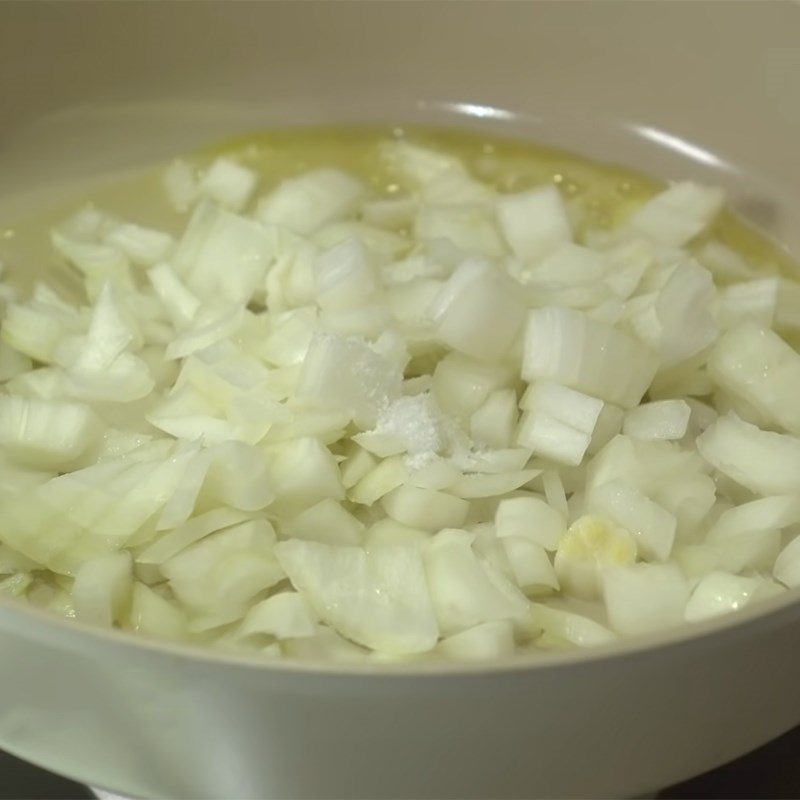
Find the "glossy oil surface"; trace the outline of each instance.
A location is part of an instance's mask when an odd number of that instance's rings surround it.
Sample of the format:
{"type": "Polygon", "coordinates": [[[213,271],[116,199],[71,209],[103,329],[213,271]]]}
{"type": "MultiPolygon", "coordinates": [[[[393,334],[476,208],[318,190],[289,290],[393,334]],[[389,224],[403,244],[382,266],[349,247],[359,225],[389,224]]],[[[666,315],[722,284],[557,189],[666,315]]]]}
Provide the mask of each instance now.
{"type": "MultiPolygon", "coordinates": [[[[447,128],[354,126],[275,129],[216,142],[181,156],[202,170],[218,156],[230,156],[260,173],[259,192],[264,193],[288,177],[321,167],[336,167],[352,172],[372,186],[377,195],[399,195],[409,189],[380,156],[379,143],[397,136],[459,156],[476,177],[494,186],[499,192],[515,192],[546,183],[556,184],[572,207],[578,238],[586,230],[612,228],[621,222],[631,211],[663,187],[663,181],[621,166],[597,161],[575,154],[526,141],[447,128]]],[[[66,276],[50,246],[48,230],[76,210],[91,203],[138,223],[179,233],[186,220],[169,206],[161,182],[162,164],[72,192],[67,184],[53,191],[55,203],[42,193],[39,208],[17,220],[0,219],[0,261],[8,265],[11,281],[26,286],[44,277],[70,293],[78,288],[66,276]]],[[[764,271],[797,275],[797,266],[781,247],[731,212],[724,212],[706,236],[694,243],[695,248],[711,237],[734,248],[764,271]]]]}

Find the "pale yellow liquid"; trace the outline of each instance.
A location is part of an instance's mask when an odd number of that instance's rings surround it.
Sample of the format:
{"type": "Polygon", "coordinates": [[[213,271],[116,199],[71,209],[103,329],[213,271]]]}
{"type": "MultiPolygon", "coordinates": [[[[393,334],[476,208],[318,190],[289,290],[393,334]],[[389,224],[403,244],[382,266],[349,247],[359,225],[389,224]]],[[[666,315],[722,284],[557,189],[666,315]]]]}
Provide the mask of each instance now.
{"type": "MultiPolygon", "coordinates": [[[[319,167],[337,167],[354,173],[370,184],[378,195],[403,194],[408,189],[379,156],[379,142],[393,136],[404,136],[410,141],[440,149],[460,157],[475,176],[503,192],[512,192],[547,183],[557,184],[576,212],[579,237],[585,229],[614,228],[639,204],[662,188],[663,182],[623,167],[593,161],[574,154],[519,141],[453,130],[362,128],[317,128],[270,130],[216,143],[184,157],[201,169],[219,155],[229,155],[260,173],[260,192],[265,192],[285,178],[319,167]]],[[[43,277],[71,295],[80,290],[76,281],[63,268],[49,245],[48,230],[78,208],[90,202],[132,221],[178,233],[185,224],[185,217],[171,209],[161,185],[161,169],[152,168],[41,209],[37,213],[11,225],[0,220],[0,260],[8,265],[10,280],[25,286],[43,277]]],[[[762,271],[797,276],[797,266],[781,248],[730,212],[724,212],[704,238],[692,244],[696,248],[712,237],[735,249],[762,271]]]]}

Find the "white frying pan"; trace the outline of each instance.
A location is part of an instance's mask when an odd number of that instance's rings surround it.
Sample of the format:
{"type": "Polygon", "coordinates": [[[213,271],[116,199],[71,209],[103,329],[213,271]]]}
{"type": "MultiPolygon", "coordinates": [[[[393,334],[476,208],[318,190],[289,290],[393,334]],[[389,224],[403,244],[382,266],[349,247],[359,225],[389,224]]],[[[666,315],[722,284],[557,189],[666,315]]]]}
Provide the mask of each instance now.
{"type": "MultiPolygon", "coordinates": [[[[650,2],[204,3],[7,3],[0,4],[0,223],[54,191],[174,154],[214,138],[269,125],[366,121],[446,123],[524,136],[669,177],[693,176],[726,186],[736,207],[800,254],[800,6],[793,3],[650,2]]],[[[138,797],[292,798],[638,796],[704,771],[754,748],[800,722],[800,596],[795,590],[738,616],[600,650],[495,666],[297,668],[99,632],[0,600],[0,748],[79,780],[138,797]]]]}

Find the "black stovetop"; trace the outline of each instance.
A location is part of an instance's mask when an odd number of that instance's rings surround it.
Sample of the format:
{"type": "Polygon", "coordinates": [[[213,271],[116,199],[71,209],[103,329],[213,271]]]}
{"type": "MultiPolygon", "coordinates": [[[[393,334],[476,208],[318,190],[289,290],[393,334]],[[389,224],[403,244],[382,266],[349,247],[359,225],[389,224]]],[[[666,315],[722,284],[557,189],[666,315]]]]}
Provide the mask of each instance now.
{"type": "MultiPolygon", "coordinates": [[[[666,789],[657,796],[663,800],[682,799],[703,800],[757,798],[764,800],[775,798],[798,800],[800,796],[800,726],[792,731],[758,750],[725,766],[686,782],[666,789]]],[[[0,751],[0,800],[81,800],[93,797],[85,787],[30,765],[0,751]]]]}

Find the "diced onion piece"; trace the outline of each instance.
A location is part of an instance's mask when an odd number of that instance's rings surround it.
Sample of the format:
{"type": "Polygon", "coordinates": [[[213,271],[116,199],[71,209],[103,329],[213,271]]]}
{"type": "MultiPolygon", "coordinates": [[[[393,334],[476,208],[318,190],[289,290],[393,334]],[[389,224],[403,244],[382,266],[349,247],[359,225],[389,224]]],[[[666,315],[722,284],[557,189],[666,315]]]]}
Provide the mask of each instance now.
{"type": "Polygon", "coordinates": [[[222,504],[248,512],[258,511],[269,505],[275,497],[270,478],[270,465],[263,451],[250,445],[231,441],[211,447],[208,451],[211,459],[203,488],[203,495],[206,500],[214,500],[222,504]]]}
{"type": "Polygon", "coordinates": [[[388,517],[387,517],[374,523],[367,531],[365,536],[364,545],[367,549],[377,545],[401,544],[406,545],[419,545],[431,538],[431,532],[403,525],[388,517]]]}
{"type": "Polygon", "coordinates": [[[82,272],[90,289],[89,295],[93,296],[96,287],[108,281],[124,286],[132,286],[128,259],[119,248],[95,242],[77,240],[64,235],[55,229],[51,234],[51,241],[55,249],[70,263],[82,272]]]}
{"type": "Polygon", "coordinates": [[[389,517],[409,527],[433,531],[445,528],[459,528],[467,518],[469,503],[465,500],[439,491],[418,488],[410,485],[402,485],[391,491],[382,498],[381,505],[389,517]]]}
{"type": "Polygon", "coordinates": [[[546,381],[533,383],[526,392],[520,404],[525,409],[517,436],[517,443],[532,450],[538,454],[566,464],[576,465],[580,464],[591,440],[591,436],[603,405],[602,401],[563,386],[546,381]]]}
{"type": "Polygon", "coordinates": [[[772,327],[778,302],[780,282],[778,278],[760,278],[729,286],[719,291],[719,307],[716,315],[722,328],[729,328],[747,320],[759,325],[772,327]]]}
{"type": "Polygon", "coordinates": [[[377,282],[373,267],[369,262],[366,250],[358,239],[349,238],[326,251],[319,257],[315,265],[316,302],[323,310],[332,311],[362,307],[377,290],[377,282]]]}
{"type": "Polygon", "coordinates": [[[158,457],[135,461],[120,459],[62,475],[19,494],[3,499],[4,542],[52,570],[64,574],[73,574],[85,560],[113,552],[121,547],[150,519],[159,512],[175,490],[187,466],[187,454],[178,454],[168,458],[158,457]]]}
{"type": "Polygon", "coordinates": [[[255,189],[258,177],[254,171],[245,167],[228,157],[220,157],[212,163],[199,182],[198,191],[201,196],[214,201],[234,211],[239,211],[247,204],[255,189]]]}
{"type": "Polygon", "coordinates": [[[352,502],[367,506],[370,506],[406,482],[408,476],[408,469],[401,457],[392,457],[383,460],[363,476],[350,491],[348,496],[352,502]]]}
{"type": "Polygon", "coordinates": [[[780,551],[781,543],[781,535],[779,531],[774,529],[758,529],[745,534],[728,536],[711,541],[707,540],[706,546],[710,547],[714,554],[714,564],[716,568],[732,573],[739,573],[747,571],[767,571],[774,563],[780,551]]]}
{"type": "Polygon", "coordinates": [[[342,484],[346,490],[350,490],[363,478],[377,466],[377,459],[368,451],[360,447],[355,447],[351,451],[340,465],[342,484]]]}
{"type": "Polygon", "coordinates": [[[724,201],[723,192],[719,189],[706,187],[690,182],[680,182],[674,184],[650,200],[637,210],[628,222],[628,227],[660,244],[672,246],[683,246],[704,230],[710,223],[720,210],[724,201]]]}
{"type": "Polygon", "coordinates": [[[735,611],[746,605],[752,600],[758,589],[766,583],[761,577],[744,577],[718,571],[714,571],[703,578],[694,589],[686,607],[685,616],[687,621],[699,621],[735,611]]]}
{"type": "Polygon", "coordinates": [[[381,142],[379,146],[380,156],[392,170],[398,173],[415,188],[423,187],[430,183],[438,177],[450,172],[464,172],[464,167],[460,160],[453,156],[430,148],[426,148],[401,139],[393,139],[381,142]]]}
{"type": "Polygon", "coordinates": [[[283,226],[303,235],[312,233],[327,223],[342,219],[354,212],[367,192],[363,184],[344,172],[333,169],[320,169],[296,177],[284,180],[277,189],[260,201],[256,213],[258,218],[266,223],[283,226]]]}
{"type": "Polygon", "coordinates": [[[792,434],[800,434],[800,409],[795,401],[800,394],[800,355],[774,332],[750,322],[745,322],[726,333],[717,341],[708,363],[709,372],[717,383],[746,401],[769,419],[775,421],[792,434]]]}
{"type": "Polygon", "coordinates": [[[505,495],[527,484],[540,474],[541,470],[521,470],[519,471],[463,475],[448,485],[447,491],[459,497],[467,499],[493,497],[505,495]]]}
{"type": "Polygon", "coordinates": [[[700,352],[714,340],[717,334],[717,327],[709,310],[715,296],[713,279],[709,272],[691,259],[686,259],[677,264],[651,303],[633,317],[633,327],[645,344],[667,364],[676,364],[700,352]]]}
{"type": "Polygon", "coordinates": [[[552,186],[544,186],[518,194],[501,196],[496,203],[498,219],[503,235],[516,256],[524,262],[536,261],[572,239],[572,232],[564,203],[557,189],[552,186]]]}
{"type": "Polygon", "coordinates": [[[650,352],[631,337],[614,327],[591,319],[584,314],[570,309],[549,307],[530,311],[526,333],[521,377],[527,380],[548,379],[584,393],[629,408],[634,407],[640,400],[655,375],[657,362],[650,352]]]}
{"type": "Polygon", "coordinates": [[[315,616],[300,593],[288,591],[279,593],[257,603],[250,608],[235,634],[237,640],[267,635],[279,639],[295,639],[314,635],[317,631],[315,616]]]}
{"type": "Polygon", "coordinates": [[[593,459],[588,466],[586,478],[587,495],[602,484],[617,480],[634,487],[661,505],[678,520],[678,529],[684,536],[691,534],[714,503],[716,487],[711,477],[706,474],[708,468],[697,454],[683,449],[671,442],[639,440],[620,435],[611,440],[593,459]]]}
{"type": "Polygon", "coordinates": [[[351,412],[358,423],[370,427],[376,423],[380,408],[400,393],[402,374],[395,364],[356,339],[347,339],[328,333],[319,333],[314,335],[305,357],[297,388],[298,397],[307,398],[318,404],[335,407],[351,412]]]}
{"type": "Polygon", "coordinates": [[[238,524],[247,520],[248,515],[239,510],[228,508],[217,508],[194,517],[189,520],[182,525],[163,535],[142,551],[136,558],[137,564],[158,565],[178,554],[188,547],[212,533],[238,524]]]}
{"type": "Polygon", "coordinates": [[[198,184],[195,172],[191,165],[181,159],[176,159],[165,169],[162,178],[162,183],[168,199],[174,209],[180,212],[188,211],[197,198],[198,184]]]}
{"type": "Polygon", "coordinates": [[[508,448],[499,450],[489,450],[478,452],[455,452],[450,458],[450,463],[463,471],[470,472],[492,474],[522,470],[531,458],[531,450],[524,448],[508,448]]]}
{"type": "Polygon", "coordinates": [[[553,469],[548,469],[543,472],[541,478],[546,500],[549,505],[566,519],[569,514],[569,507],[564,484],[557,470],[553,469]]]}
{"type": "Polygon", "coordinates": [[[320,625],[314,636],[303,637],[281,641],[279,648],[281,653],[285,657],[300,660],[322,662],[326,661],[335,663],[339,662],[350,663],[363,661],[367,656],[366,650],[341,636],[328,626],[320,625]]]}
{"type": "Polygon", "coordinates": [[[470,416],[470,434],[473,440],[488,447],[501,449],[510,447],[517,422],[517,400],[515,391],[511,389],[494,391],[480,407],[470,416]]]}
{"type": "Polygon", "coordinates": [[[544,380],[531,383],[520,402],[520,407],[525,410],[543,413],[585,434],[592,434],[603,405],[602,401],[561,385],[544,380]]]}
{"type": "Polygon", "coordinates": [[[368,224],[362,221],[343,221],[327,225],[312,235],[311,240],[323,250],[331,248],[349,239],[353,239],[359,242],[368,252],[378,265],[401,257],[409,251],[412,242],[405,235],[385,230],[368,224]]]}
{"type": "Polygon", "coordinates": [[[767,495],[795,493],[800,483],[800,438],[761,430],[755,426],[743,421],[732,413],[720,418],[697,439],[697,448],[701,455],[718,470],[743,486],[758,494],[767,495]]]}
{"type": "Polygon", "coordinates": [[[797,536],[790,541],[777,557],[774,564],[773,574],[776,579],[789,588],[800,586],[800,536],[797,536]]]}
{"type": "Polygon", "coordinates": [[[587,449],[587,454],[594,455],[600,451],[615,437],[621,432],[624,423],[625,413],[621,408],[610,403],[604,403],[602,410],[598,416],[589,446],[587,449]]]}
{"type": "Polygon", "coordinates": [[[740,535],[767,530],[781,530],[800,521],[800,495],[784,495],[764,498],[739,505],[724,511],[707,532],[707,542],[723,541],[740,535]]]}
{"type": "Polygon", "coordinates": [[[691,412],[689,405],[684,400],[664,400],[644,404],[628,411],[625,415],[622,429],[624,434],[639,439],[677,440],[683,438],[687,430],[691,412]]]}
{"type": "Polygon", "coordinates": [[[79,403],[22,397],[17,395],[0,395],[0,445],[5,455],[18,463],[47,468],[66,464],[74,460],[88,449],[99,433],[99,421],[89,406],[79,403]]]}
{"type": "Polygon", "coordinates": [[[500,573],[478,559],[471,547],[472,536],[463,530],[441,530],[424,549],[425,566],[430,593],[442,633],[451,635],[485,622],[504,620],[521,620],[527,616],[528,602],[518,589],[500,573]]]}
{"type": "Polygon", "coordinates": [[[512,374],[509,368],[501,364],[482,363],[458,353],[450,353],[436,365],[433,378],[433,393],[440,405],[446,412],[458,416],[465,416],[475,412],[486,400],[491,393],[499,389],[507,387],[512,381],[512,374]]]}
{"type": "Polygon", "coordinates": [[[84,562],[76,574],[72,594],[77,619],[108,627],[120,619],[132,587],[131,557],[127,551],[100,557],[84,562]]]}
{"type": "Polygon", "coordinates": [[[419,488],[441,490],[453,486],[463,473],[448,460],[437,457],[415,471],[410,476],[407,482],[419,488]]]}
{"type": "Polygon", "coordinates": [[[437,647],[438,651],[449,658],[464,661],[473,661],[494,660],[511,656],[515,649],[513,627],[509,621],[503,620],[497,620],[483,623],[455,634],[442,640],[437,647]]]}
{"type": "Polygon", "coordinates": [[[549,607],[541,603],[537,603],[532,605],[531,616],[533,623],[542,629],[548,636],[574,646],[583,647],[590,647],[599,646],[613,642],[617,637],[613,632],[588,617],[559,608],[549,607]]]}
{"type": "Polygon", "coordinates": [[[535,265],[527,269],[523,274],[526,282],[544,286],[552,289],[596,283],[602,280],[608,270],[608,264],[604,255],[581,245],[568,243],[560,246],[535,265]]]}
{"type": "Polygon", "coordinates": [[[164,507],[156,524],[156,530],[172,529],[186,522],[193,512],[207,473],[211,459],[207,451],[197,453],[189,463],[174,493],[164,507]]]}
{"type": "Polygon", "coordinates": [[[573,523],[559,541],[554,563],[556,574],[563,590],[580,598],[590,599],[599,596],[601,589],[601,579],[604,571],[613,566],[626,566],[634,563],[637,549],[635,540],[629,532],[606,517],[590,515],[581,517],[573,523]]]}
{"type": "Polygon", "coordinates": [[[458,205],[471,203],[478,204],[488,204],[493,200],[496,194],[492,187],[475,179],[459,164],[436,175],[421,188],[421,193],[424,200],[431,203],[458,205]]]}
{"type": "Polygon", "coordinates": [[[525,310],[508,278],[493,269],[489,263],[477,260],[468,260],[458,267],[434,299],[429,311],[435,322],[438,336],[446,345],[469,356],[487,361],[497,360],[509,349],[522,323],[525,310]]]}
{"type": "Polygon", "coordinates": [[[164,263],[153,267],[147,274],[153,288],[175,324],[181,327],[187,325],[193,320],[201,305],[197,297],[191,292],[185,286],[169,264],[164,263]]]}
{"type": "Polygon", "coordinates": [[[87,371],[76,369],[68,371],[66,377],[66,389],[68,394],[77,399],[123,403],[135,401],[148,396],[156,386],[153,377],[146,363],[140,358],[129,353],[121,353],[111,364],[102,369],[87,371]]]}
{"type": "Polygon", "coordinates": [[[755,268],[738,252],[712,238],[697,249],[697,256],[701,263],[714,274],[716,281],[721,284],[725,284],[735,281],[742,281],[758,276],[755,268]]]}
{"type": "Polygon", "coordinates": [[[677,524],[675,517],[635,488],[621,481],[615,480],[593,488],[587,496],[587,504],[589,508],[607,516],[634,535],[639,553],[644,559],[664,561],[669,558],[674,541],[677,524]]]}
{"type": "Polygon", "coordinates": [[[133,585],[131,595],[131,606],[129,614],[129,626],[136,632],[157,638],[168,639],[180,639],[185,637],[187,628],[187,616],[185,612],[153,590],[137,580],[133,585]]]}
{"type": "Polygon", "coordinates": [[[550,551],[556,550],[562,537],[566,531],[565,519],[561,514],[539,498],[530,496],[501,499],[498,505],[495,518],[495,523],[498,537],[503,538],[512,536],[527,539],[550,551]]]}
{"type": "Polygon", "coordinates": [[[152,266],[169,258],[175,246],[172,236],[162,231],[150,229],[131,223],[123,223],[111,229],[104,237],[104,242],[120,250],[135,264],[146,266],[152,266]]]}
{"type": "Polygon", "coordinates": [[[364,537],[364,524],[352,515],[335,500],[327,498],[306,509],[281,525],[282,535],[286,538],[293,538],[320,542],[333,545],[360,545],[364,537]]]}
{"type": "Polygon", "coordinates": [[[590,435],[582,432],[544,413],[528,411],[522,414],[516,440],[517,444],[554,461],[569,465],[577,466],[581,463],[591,440],[590,435]]]}
{"type": "Polygon", "coordinates": [[[272,554],[274,535],[266,520],[251,520],[213,534],[190,546],[160,565],[160,569],[178,600],[187,608],[196,613],[231,614],[231,620],[244,615],[250,601],[262,591],[280,582],[284,577],[284,573],[272,554]]]}
{"type": "Polygon", "coordinates": [[[549,592],[560,588],[555,571],[546,550],[540,545],[528,538],[516,536],[506,536],[502,541],[517,586],[527,595],[536,595],[549,592]]]}
{"type": "Polygon", "coordinates": [[[65,333],[64,326],[55,317],[40,310],[22,304],[10,303],[4,310],[2,324],[2,336],[5,342],[17,351],[36,361],[47,364],[52,363],[56,349],[61,342],[65,333]]]}
{"type": "Polygon", "coordinates": [[[191,326],[173,339],[167,347],[165,353],[166,359],[177,359],[186,357],[233,335],[242,327],[245,317],[245,309],[239,304],[222,309],[209,309],[205,312],[198,313],[192,321],[191,326]]]}
{"type": "Polygon", "coordinates": [[[274,256],[275,242],[269,231],[253,220],[222,209],[205,200],[198,205],[172,258],[172,266],[185,281],[188,289],[202,299],[234,304],[245,304],[250,301],[257,287],[261,286],[274,256]]]}
{"type": "Polygon", "coordinates": [[[285,513],[297,512],[327,498],[338,500],[344,500],[344,491],[337,463],[328,449],[315,438],[307,437],[288,441],[272,447],[272,460],[269,467],[272,489],[276,497],[273,507],[278,511],[285,513]]]}
{"type": "Polygon", "coordinates": [[[482,203],[454,203],[446,204],[427,204],[420,207],[417,213],[414,225],[414,235],[417,241],[426,243],[443,240],[451,244],[461,252],[497,259],[503,256],[506,250],[500,235],[490,206],[482,203]]]}
{"type": "Polygon", "coordinates": [[[636,635],[679,626],[683,622],[689,594],[689,587],[679,568],[673,564],[639,564],[628,567],[612,567],[603,573],[603,590],[609,621],[614,630],[623,635],[636,635]]]}
{"type": "Polygon", "coordinates": [[[277,544],[275,553],[294,586],[314,609],[321,619],[352,640],[378,651],[397,655],[425,652],[433,648],[438,640],[438,628],[426,582],[425,573],[419,549],[412,545],[380,545],[367,550],[356,547],[336,547],[315,542],[294,540],[277,544]],[[374,602],[374,597],[380,597],[381,602],[374,602]]]}

